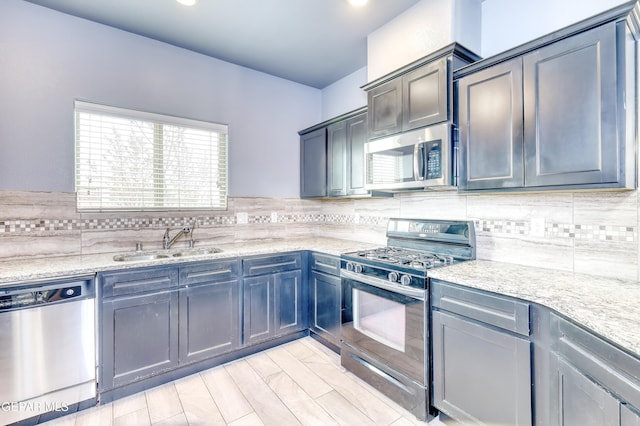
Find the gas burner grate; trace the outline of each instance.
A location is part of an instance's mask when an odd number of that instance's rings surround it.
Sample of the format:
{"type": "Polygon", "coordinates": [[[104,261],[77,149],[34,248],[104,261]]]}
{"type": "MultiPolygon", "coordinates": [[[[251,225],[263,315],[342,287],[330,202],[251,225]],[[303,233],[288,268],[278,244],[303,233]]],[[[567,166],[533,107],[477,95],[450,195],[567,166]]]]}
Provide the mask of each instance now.
{"type": "Polygon", "coordinates": [[[388,264],[399,265],[410,268],[424,270],[446,265],[453,264],[455,260],[453,256],[441,254],[415,251],[400,248],[390,247],[382,247],[369,250],[358,251],[357,256],[370,260],[376,261],[388,264]]]}

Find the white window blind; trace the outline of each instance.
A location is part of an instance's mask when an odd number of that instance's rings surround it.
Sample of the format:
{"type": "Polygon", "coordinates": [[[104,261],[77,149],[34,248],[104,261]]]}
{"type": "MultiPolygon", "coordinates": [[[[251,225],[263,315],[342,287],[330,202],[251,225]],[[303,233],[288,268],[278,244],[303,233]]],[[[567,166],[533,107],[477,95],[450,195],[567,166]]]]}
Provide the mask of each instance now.
{"type": "Polygon", "coordinates": [[[205,209],[227,209],[227,126],[223,125],[75,101],[75,147],[76,151],[75,180],[78,210],[86,211],[205,209]]]}

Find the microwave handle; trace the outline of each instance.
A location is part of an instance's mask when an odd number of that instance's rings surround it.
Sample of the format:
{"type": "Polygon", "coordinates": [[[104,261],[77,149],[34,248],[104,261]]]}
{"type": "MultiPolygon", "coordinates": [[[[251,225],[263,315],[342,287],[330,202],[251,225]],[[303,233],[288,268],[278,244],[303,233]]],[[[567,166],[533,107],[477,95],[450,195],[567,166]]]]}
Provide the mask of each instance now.
{"type": "Polygon", "coordinates": [[[424,169],[424,143],[414,144],[413,163],[413,172],[415,181],[420,181],[424,180],[425,176],[424,169]]]}

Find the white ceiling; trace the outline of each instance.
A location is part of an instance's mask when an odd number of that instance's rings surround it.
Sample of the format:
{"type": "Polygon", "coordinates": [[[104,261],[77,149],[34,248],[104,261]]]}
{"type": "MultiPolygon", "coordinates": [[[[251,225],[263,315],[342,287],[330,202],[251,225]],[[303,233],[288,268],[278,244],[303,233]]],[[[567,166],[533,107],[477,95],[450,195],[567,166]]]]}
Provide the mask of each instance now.
{"type": "Polygon", "coordinates": [[[353,8],[344,0],[200,0],[194,7],[185,7],[172,0],[26,0],[33,3],[144,36],[313,87],[322,88],[365,66],[367,62],[366,36],[422,0],[371,0],[364,8],[353,8]]]}

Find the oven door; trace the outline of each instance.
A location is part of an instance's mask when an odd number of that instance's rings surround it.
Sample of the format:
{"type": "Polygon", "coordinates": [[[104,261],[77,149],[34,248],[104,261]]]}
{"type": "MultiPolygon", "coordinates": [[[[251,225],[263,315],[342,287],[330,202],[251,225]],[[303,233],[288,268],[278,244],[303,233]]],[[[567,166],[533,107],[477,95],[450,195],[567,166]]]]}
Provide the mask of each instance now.
{"type": "Polygon", "coordinates": [[[360,277],[356,279],[345,277],[343,272],[342,285],[343,292],[342,305],[342,338],[345,343],[377,360],[389,368],[405,375],[422,385],[426,385],[425,357],[426,349],[426,291],[418,291],[422,296],[408,295],[366,283],[367,279],[373,281],[377,278],[360,277]]]}

